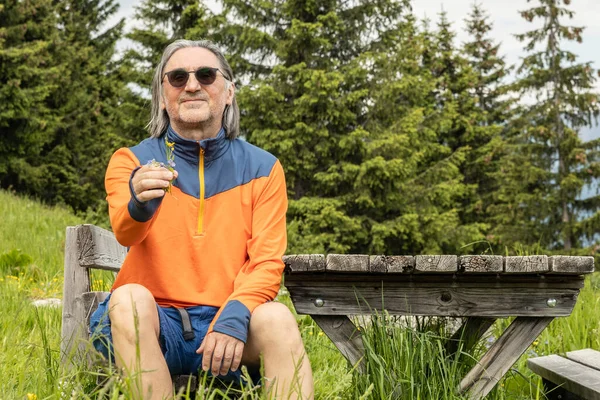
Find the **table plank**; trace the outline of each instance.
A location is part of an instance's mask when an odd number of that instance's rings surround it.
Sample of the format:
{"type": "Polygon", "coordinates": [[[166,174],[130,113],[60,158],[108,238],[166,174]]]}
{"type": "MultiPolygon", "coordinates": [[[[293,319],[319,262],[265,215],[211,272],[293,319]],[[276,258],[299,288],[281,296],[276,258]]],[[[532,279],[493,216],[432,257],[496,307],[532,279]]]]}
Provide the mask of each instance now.
{"type": "Polygon", "coordinates": [[[535,358],[527,360],[528,367],[537,374],[555,384],[560,386],[570,392],[589,400],[600,400],[600,371],[594,369],[554,354],[547,356],[535,358]]]}
{"type": "Polygon", "coordinates": [[[414,273],[452,273],[458,271],[457,262],[459,258],[455,255],[420,255],[416,256],[414,273]]]}
{"type": "Polygon", "coordinates": [[[571,360],[587,366],[594,369],[600,371],[600,352],[592,349],[583,349],[566,353],[567,358],[571,360]]]}
{"type": "Polygon", "coordinates": [[[468,255],[459,257],[459,271],[466,273],[503,273],[503,268],[504,260],[503,256],[487,255],[468,255]]]}
{"type": "Polygon", "coordinates": [[[370,257],[370,262],[369,271],[376,273],[386,273],[390,274],[405,273],[410,273],[414,271],[415,265],[415,258],[411,256],[394,256],[374,255],[370,257]]]}
{"type": "Polygon", "coordinates": [[[544,255],[535,255],[533,256],[509,256],[505,257],[505,273],[544,273],[549,271],[548,260],[548,256],[544,255]]]}
{"type": "Polygon", "coordinates": [[[557,256],[549,257],[549,263],[550,273],[569,274],[585,274],[594,272],[594,256],[562,256],[557,256]]]}
{"type": "Polygon", "coordinates": [[[364,282],[351,285],[341,282],[323,280],[320,284],[313,282],[305,282],[285,283],[296,309],[299,314],[334,315],[350,315],[385,309],[391,314],[404,315],[417,315],[495,317],[522,316],[566,316],[570,314],[575,304],[579,289],[563,289],[531,287],[452,287],[451,282],[445,286],[431,287],[411,286],[409,282],[401,282],[399,287],[390,282],[371,284],[364,282]],[[548,304],[549,299],[557,300],[554,306],[548,304]]]}
{"type": "Polygon", "coordinates": [[[462,380],[459,386],[459,392],[469,391],[469,398],[477,400],[485,397],[538,336],[554,318],[522,317],[517,317],[510,325],[484,355],[481,359],[462,380]]]}
{"type": "Polygon", "coordinates": [[[354,273],[358,272],[367,273],[369,272],[369,260],[370,256],[366,255],[351,255],[333,254],[329,254],[326,259],[326,271],[345,272],[349,272],[354,273]]]}
{"type": "Polygon", "coordinates": [[[283,259],[285,265],[289,272],[314,272],[325,271],[326,267],[325,256],[322,254],[303,254],[301,255],[294,255],[284,256],[283,259]]]}
{"type": "Polygon", "coordinates": [[[534,288],[575,288],[580,289],[584,287],[585,278],[579,275],[527,274],[462,274],[458,273],[450,275],[446,273],[432,274],[382,274],[360,273],[362,274],[327,271],[323,273],[287,273],[285,285],[304,286],[312,285],[326,287],[330,284],[337,284],[346,285],[351,288],[355,285],[366,284],[370,286],[375,285],[403,285],[407,287],[441,287],[486,287],[493,289],[500,286],[534,288]]]}

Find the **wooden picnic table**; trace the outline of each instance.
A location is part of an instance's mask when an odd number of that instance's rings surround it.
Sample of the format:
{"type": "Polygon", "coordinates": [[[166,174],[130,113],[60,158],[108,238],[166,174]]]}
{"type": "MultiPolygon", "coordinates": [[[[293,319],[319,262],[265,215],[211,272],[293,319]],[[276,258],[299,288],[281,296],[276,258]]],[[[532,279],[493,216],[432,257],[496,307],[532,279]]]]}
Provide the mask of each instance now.
{"type": "MultiPolygon", "coordinates": [[[[355,365],[363,358],[364,350],[358,330],[348,316],[386,310],[389,314],[404,315],[467,317],[462,326],[451,338],[450,347],[456,349],[459,338],[471,344],[481,337],[498,317],[517,317],[460,383],[459,390],[478,400],[487,394],[549,323],[556,317],[570,315],[584,282],[584,275],[594,271],[594,257],[547,256],[541,255],[520,257],[435,255],[403,256],[311,254],[284,256],[286,266],[285,283],[297,312],[310,315],[351,363],[355,365]]],[[[92,225],[80,225],[68,228],[65,243],[65,259],[61,356],[63,364],[68,365],[75,359],[74,354],[84,357],[88,352],[89,316],[108,293],[91,291],[90,268],[118,272],[127,252],[116,240],[111,232],[92,225]]]]}
{"type": "Polygon", "coordinates": [[[584,275],[594,272],[594,257],[556,256],[537,255],[531,256],[485,256],[428,255],[406,256],[312,254],[285,256],[284,261],[286,265],[285,283],[297,312],[311,316],[351,364],[360,366],[364,351],[360,333],[349,316],[384,311],[396,315],[466,317],[465,321],[449,342],[455,351],[459,338],[474,344],[498,318],[516,317],[501,335],[462,380],[457,390],[473,399],[484,398],[554,318],[570,315],[584,282],[584,275]]]}

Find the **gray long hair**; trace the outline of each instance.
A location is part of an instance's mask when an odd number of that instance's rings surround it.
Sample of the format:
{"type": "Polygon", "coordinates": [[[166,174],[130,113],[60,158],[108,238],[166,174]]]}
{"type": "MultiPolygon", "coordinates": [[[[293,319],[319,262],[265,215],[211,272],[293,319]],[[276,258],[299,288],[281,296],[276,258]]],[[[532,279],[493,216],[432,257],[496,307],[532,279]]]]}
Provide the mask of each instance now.
{"type": "MultiPolygon", "coordinates": [[[[173,54],[178,50],[184,48],[197,47],[204,48],[212,52],[218,58],[220,65],[220,69],[228,81],[228,85],[234,82],[233,72],[229,64],[220,50],[215,44],[207,40],[200,40],[196,41],[180,39],[175,41],[167,46],[164,51],[160,62],[156,68],[153,79],[151,89],[152,93],[151,118],[146,128],[149,130],[151,137],[156,138],[160,137],[165,131],[169,124],[169,118],[167,112],[160,107],[162,91],[162,82],[165,66],[173,54]]],[[[222,125],[226,131],[228,139],[235,139],[239,134],[240,113],[236,98],[234,93],[232,104],[225,107],[223,114],[222,125]]]]}

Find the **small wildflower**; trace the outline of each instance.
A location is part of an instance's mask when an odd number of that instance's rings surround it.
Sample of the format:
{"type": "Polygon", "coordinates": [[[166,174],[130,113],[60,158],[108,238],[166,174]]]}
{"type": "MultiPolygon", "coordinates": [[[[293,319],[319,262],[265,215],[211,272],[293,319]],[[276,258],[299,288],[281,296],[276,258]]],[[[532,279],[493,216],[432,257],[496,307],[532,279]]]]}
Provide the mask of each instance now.
{"type": "Polygon", "coordinates": [[[538,339],[537,341],[536,339],[533,343],[533,345],[534,347],[538,345],[539,343],[538,339]]]}
{"type": "Polygon", "coordinates": [[[319,336],[323,336],[324,333],[323,332],[319,332],[318,335],[319,336]]]}
{"type": "Polygon", "coordinates": [[[33,393],[27,393],[27,400],[37,400],[37,395],[33,393]]]}
{"type": "MultiPolygon", "coordinates": [[[[166,164],[162,162],[158,162],[154,159],[148,161],[146,165],[165,168],[174,173],[176,164],[174,160],[174,150],[175,142],[170,142],[165,138],[167,163],[166,164]]],[[[172,182],[169,182],[168,188],[165,188],[165,192],[172,193],[172,182]]]]}
{"type": "Polygon", "coordinates": [[[307,334],[312,335],[313,335],[313,332],[311,331],[307,334]]]}

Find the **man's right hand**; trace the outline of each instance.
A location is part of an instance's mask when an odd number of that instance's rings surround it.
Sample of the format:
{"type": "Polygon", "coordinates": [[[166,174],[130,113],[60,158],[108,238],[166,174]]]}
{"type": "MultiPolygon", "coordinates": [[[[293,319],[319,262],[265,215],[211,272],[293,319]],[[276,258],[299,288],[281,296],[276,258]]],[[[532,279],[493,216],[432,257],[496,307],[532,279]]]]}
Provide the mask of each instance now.
{"type": "Polygon", "coordinates": [[[166,187],[167,189],[171,181],[177,178],[178,174],[177,171],[172,172],[163,167],[158,167],[145,165],[136,171],[131,181],[134,192],[137,198],[141,202],[146,202],[150,200],[164,196],[166,187]]]}

